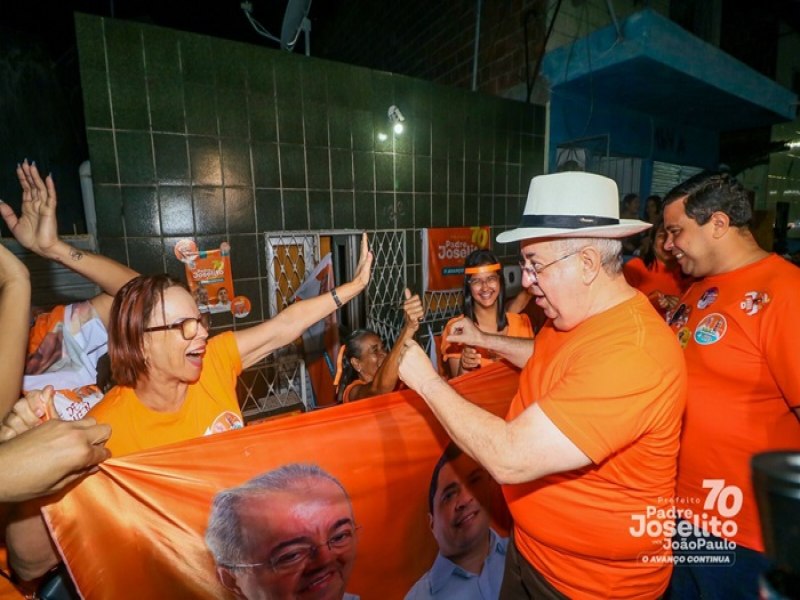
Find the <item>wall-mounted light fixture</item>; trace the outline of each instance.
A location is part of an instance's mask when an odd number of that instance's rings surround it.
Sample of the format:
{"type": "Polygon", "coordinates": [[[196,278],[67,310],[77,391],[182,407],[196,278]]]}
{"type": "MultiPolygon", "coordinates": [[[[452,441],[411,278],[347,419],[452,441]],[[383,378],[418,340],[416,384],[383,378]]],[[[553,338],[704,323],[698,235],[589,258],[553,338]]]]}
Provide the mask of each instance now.
{"type": "Polygon", "coordinates": [[[396,135],[402,134],[404,130],[403,122],[405,121],[405,118],[400,110],[396,105],[391,105],[388,110],[388,117],[390,122],[393,126],[393,130],[396,135]]]}

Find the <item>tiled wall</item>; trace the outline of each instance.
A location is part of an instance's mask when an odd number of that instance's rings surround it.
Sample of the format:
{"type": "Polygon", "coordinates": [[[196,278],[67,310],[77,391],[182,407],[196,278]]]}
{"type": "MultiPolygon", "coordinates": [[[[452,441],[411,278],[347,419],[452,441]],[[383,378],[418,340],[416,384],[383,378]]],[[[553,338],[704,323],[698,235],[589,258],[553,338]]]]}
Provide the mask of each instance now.
{"type": "Polygon", "coordinates": [[[182,267],[174,257],[173,247],[180,238],[194,237],[201,248],[213,248],[226,239],[231,244],[235,291],[252,299],[255,308],[245,323],[263,319],[265,284],[263,232],[286,229],[407,229],[409,279],[413,286],[419,277],[419,228],[489,224],[498,232],[518,223],[530,178],[543,170],[544,110],[540,107],[444,87],[413,79],[259,47],[134,23],[77,14],[76,23],[89,147],[95,188],[100,251],[143,272],[167,272],[183,278],[182,267]],[[399,106],[407,120],[405,133],[394,138],[388,128],[387,109],[392,104],[399,106]],[[389,132],[388,140],[380,142],[378,132],[389,132]]]}

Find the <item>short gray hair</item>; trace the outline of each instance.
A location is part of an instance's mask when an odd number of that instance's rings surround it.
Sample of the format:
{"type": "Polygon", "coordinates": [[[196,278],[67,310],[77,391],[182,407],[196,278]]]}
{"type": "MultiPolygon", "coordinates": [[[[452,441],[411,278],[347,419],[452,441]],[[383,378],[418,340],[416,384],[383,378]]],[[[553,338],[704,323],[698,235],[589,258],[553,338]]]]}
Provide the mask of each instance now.
{"type": "Polygon", "coordinates": [[[242,532],[244,527],[239,512],[239,507],[243,501],[251,497],[268,493],[294,490],[305,480],[327,480],[336,484],[341,489],[349,504],[351,498],[339,480],[315,464],[290,463],[260,475],[236,487],[223,490],[216,494],[213,500],[205,537],[206,544],[211,551],[217,564],[222,566],[247,562],[251,559],[245,555],[242,532]]]}
{"type": "Polygon", "coordinates": [[[612,275],[618,274],[622,272],[622,244],[619,239],[605,238],[590,238],[563,238],[556,240],[559,248],[561,252],[566,253],[577,252],[586,247],[591,246],[597,249],[601,257],[601,263],[607,274],[612,275]]]}

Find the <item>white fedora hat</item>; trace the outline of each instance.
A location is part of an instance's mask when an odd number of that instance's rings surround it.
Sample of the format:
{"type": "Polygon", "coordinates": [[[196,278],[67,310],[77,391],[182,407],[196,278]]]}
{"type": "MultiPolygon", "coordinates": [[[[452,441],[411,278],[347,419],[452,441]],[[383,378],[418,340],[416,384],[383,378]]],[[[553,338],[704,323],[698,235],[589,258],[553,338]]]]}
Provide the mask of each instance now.
{"type": "Polygon", "coordinates": [[[497,242],[505,243],[534,238],[570,238],[579,237],[624,238],[648,229],[652,224],[640,220],[619,218],[619,199],[617,186],[614,180],[595,174],[583,172],[563,172],[534,177],[531,182],[522,220],[518,228],[497,235],[497,242]]]}

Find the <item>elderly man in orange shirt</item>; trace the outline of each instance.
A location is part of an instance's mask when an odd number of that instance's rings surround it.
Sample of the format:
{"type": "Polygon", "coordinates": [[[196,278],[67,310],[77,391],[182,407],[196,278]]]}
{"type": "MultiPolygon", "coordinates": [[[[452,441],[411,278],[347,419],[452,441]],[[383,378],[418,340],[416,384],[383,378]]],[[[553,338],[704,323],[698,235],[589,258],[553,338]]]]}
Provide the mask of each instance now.
{"type": "Polygon", "coordinates": [[[504,421],[463,399],[437,375],[421,348],[409,341],[400,366],[401,378],[424,398],[453,440],[485,467],[502,486],[514,521],[513,542],[509,546],[501,598],[656,598],[665,592],[671,572],[671,526],[674,522],[674,491],[679,437],[686,390],[686,371],[679,345],[644,295],[627,285],[621,271],[621,238],[644,231],[650,224],[619,217],[617,186],[611,179],[587,173],[567,172],[533,178],[520,227],[497,237],[501,243],[520,241],[524,285],[531,286],[537,304],[549,318],[534,342],[482,333],[464,319],[450,340],[489,348],[523,368],[518,392],[504,421]]]}

